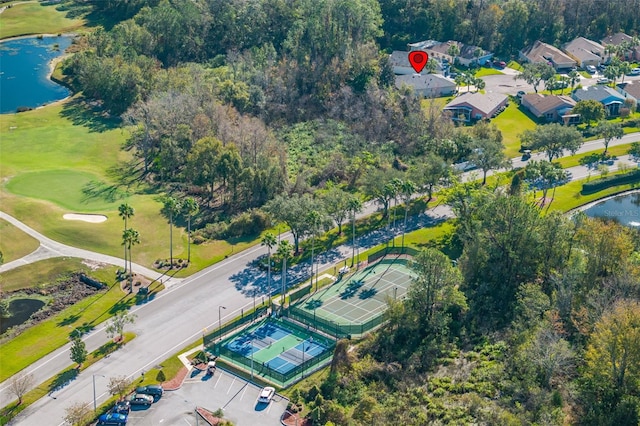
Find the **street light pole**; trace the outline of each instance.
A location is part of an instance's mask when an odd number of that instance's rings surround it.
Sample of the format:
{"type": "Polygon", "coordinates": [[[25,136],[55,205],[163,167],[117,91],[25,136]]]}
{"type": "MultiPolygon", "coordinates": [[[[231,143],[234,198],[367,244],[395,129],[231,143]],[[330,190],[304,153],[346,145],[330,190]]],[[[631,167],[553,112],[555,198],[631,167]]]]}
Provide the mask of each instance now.
{"type": "Polygon", "coordinates": [[[221,309],[225,309],[226,311],[226,307],[220,305],[219,308],[219,331],[218,329],[219,335],[219,341],[221,338],[221,309]]]}
{"type": "Polygon", "coordinates": [[[103,378],[107,376],[96,374],[98,375],[94,374],[92,375],[93,385],[93,398],[94,412],[96,412],[97,411],[96,394],[95,377],[98,376],[103,377],[103,378]]]}
{"type": "Polygon", "coordinates": [[[254,367],[253,344],[253,338],[251,341],[251,380],[253,380],[254,376],[254,367]]]}

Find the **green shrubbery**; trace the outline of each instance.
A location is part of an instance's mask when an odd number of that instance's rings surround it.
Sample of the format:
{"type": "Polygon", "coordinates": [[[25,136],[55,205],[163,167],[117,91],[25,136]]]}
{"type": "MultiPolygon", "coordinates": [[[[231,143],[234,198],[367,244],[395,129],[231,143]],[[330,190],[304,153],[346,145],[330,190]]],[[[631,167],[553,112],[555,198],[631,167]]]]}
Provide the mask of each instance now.
{"type": "Polygon", "coordinates": [[[604,178],[584,183],[582,190],[582,194],[587,194],[595,192],[611,186],[640,182],[640,168],[627,173],[609,176],[604,178]]]}

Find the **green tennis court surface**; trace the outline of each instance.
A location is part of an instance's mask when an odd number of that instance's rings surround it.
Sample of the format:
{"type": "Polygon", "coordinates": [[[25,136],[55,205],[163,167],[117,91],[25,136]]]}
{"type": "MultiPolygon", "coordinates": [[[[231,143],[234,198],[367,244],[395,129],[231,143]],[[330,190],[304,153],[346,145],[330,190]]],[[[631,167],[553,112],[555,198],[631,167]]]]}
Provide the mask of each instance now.
{"type": "MultiPolygon", "coordinates": [[[[412,279],[412,274],[407,265],[407,259],[387,258],[364,268],[345,280],[340,281],[302,300],[292,307],[293,313],[292,317],[323,330],[324,319],[331,324],[356,326],[368,323],[381,316],[387,308],[387,298],[396,299],[402,299],[406,294],[412,279]],[[299,318],[295,313],[301,314],[305,319],[299,318]]],[[[326,332],[333,332],[329,328],[326,332]]],[[[355,331],[354,334],[362,334],[355,331]]]]}

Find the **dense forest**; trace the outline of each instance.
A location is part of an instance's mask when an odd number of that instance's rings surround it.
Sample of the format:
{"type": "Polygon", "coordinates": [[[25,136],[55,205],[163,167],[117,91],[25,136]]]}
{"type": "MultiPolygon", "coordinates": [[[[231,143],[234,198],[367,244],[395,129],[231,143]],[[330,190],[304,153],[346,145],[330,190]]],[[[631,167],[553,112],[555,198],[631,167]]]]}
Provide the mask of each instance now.
{"type": "MultiPolygon", "coordinates": [[[[438,248],[460,254],[456,264],[434,247],[423,252],[411,263],[418,276],[405,302],[391,302],[385,327],[356,346],[340,341],[330,370],[317,385],[294,392],[292,402],[306,405],[314,424],[540,424],[638,425],[640,402],[640,234],[610,222],[543,213],[522,182],[507,188],[484,183],[457,184],[450,164],[471,158],[485,173],[505,164],[501,132],[486,122],[470,128],[456,128],[437,105],[396,87],[387,52],[413,41],[455,39],[491,50],[506,58],[537,39],[556,44],[581,36],[596,38],[621,30],[635,35],[640,27],[640,1],[560,0],[424,0],[110,0],[75,4],[102,18],[104,26],[76,40],[75,52],[62,67],[70,83],[112,116],[120,116],[129,136],[123,148],[133,153],[133,160],[113,172],[120,185],[131,187],[140,180],[181,199],[195,200],[200,207],[194,221],[197,239],[222,238],[247,232],[255,235],[269,225],[266,214],[289,225],[297,241],[330,220],[339,226],[361,208],[362,199],[378,201],[387,221],[389,209],[417,193],[438,194],[456,211],[455,232],[438,248]],[[312,222],[308,212],[322,212],[312,222]]],[[[581,136],[567,133],[569,139],[579,147],[581,136]]]]}

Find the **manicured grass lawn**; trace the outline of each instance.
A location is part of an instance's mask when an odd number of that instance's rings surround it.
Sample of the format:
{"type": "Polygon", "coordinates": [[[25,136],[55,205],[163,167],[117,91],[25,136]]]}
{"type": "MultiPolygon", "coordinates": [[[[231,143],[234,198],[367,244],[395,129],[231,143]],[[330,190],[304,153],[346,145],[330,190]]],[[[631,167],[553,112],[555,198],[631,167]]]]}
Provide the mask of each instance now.
{"type": "Polygon", "coordinates": [[[33,3],[17,4],[6,10],[0,15],[0,39],[15,36],[33,34],[45,34],[49,33],[54,34],[66,32],[74,30],[84,25],[85,21],[82,19],[70,19],[66,17],[66,13],[56,9],[58,5],[44,5],[40,3],[34,2],[33,3]]]}
{"type": "Polygon", "coordinates": [[[482,67],[477,70],[474,75],[479,78],[482,77],[492,75],[503,75],[504,73],[494,68],[490,68],[482,67]]]}
{"type": "Polygon", "coordinates": [[[135,297],[125,294],[115,283],[115,267],[109,267],[90,272],[88,267],[81,264],[79,259],[70,259],[65,262],[64,269],[56,260],[52,266],[47,260],[24,266],[15,270],[0,274],[0,279],[5,283],[17,275],[22,274],[36,275],[40,269],[51,271],[47,274],[41,274],[38,281],[31,279],[32,286],[49,283],[57,278],[61,269],[68,271],[76,271],[83,270],[93,277],[110,285],[109,289],[84,299],[47,320],[28,329],[9,341],[0,345],[0,353],[12,355],[2,358],[2,369],[0,369],[0,382],[68,342],[70,333],[76,328],[91,329],[112,316],[116,311],[127,308],[135,303],[135,297]]]}
{"type": "Polygon", "coordinates": [[[517,103],[511,102],[505,110],[492,120],[492,123],[496,125],[503,135],[503,143],[505,146],[505,153],[508,158],[512,158],[518,156],[521,147],[519,135],[525,130],[535,128],[536,124],[532,117],[522,110],[517,103]]]}
{"type": "Polygon", "coordinates": [[[26,288],[30,288],[36,285],[52,283],[58,277],[70,271],[79,270],[87,270],[86,266],[82,266],[81,259],[75,258],[66,258],[60,257],[43,260],[33,264],[23,266],[4,272],[0,275],[2,282],[4,291],[10,292],[26,288]]]}
{"type": "Polygon", "coordinates": [[[9,223],[3,220],[0,220],[0,250],[3,255],[3,261],[7,263],[20,258],[36,250],[40,243],[35,239],[9,223]]]}
{"type": "Polygon", "coordinates": [[[518,71],[522,71],[523,69],[521,65],[517,62],[512,60],[508,62],[507,67],[518,71]]]}
{"type": "MultiPolygon", "coordinates": [[[[561,164],[562,168],[567,168],[574,167],[580,165],[580,159],[586,157],[595,153],[600,154],[604,152],[604,144],[601,149],[579,154],[572,156],[562,158],[553,162],[561,164]]],[[[610,147],[608,151],[609,155],[619,156],[626,155],[632,144],[625,144],[621,145],[610,147]]]]}

